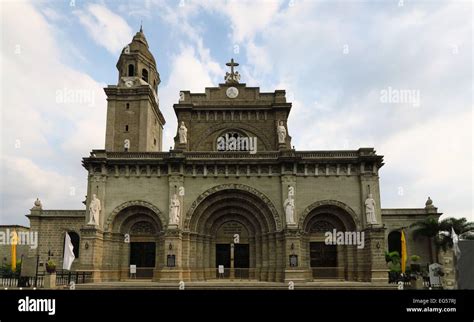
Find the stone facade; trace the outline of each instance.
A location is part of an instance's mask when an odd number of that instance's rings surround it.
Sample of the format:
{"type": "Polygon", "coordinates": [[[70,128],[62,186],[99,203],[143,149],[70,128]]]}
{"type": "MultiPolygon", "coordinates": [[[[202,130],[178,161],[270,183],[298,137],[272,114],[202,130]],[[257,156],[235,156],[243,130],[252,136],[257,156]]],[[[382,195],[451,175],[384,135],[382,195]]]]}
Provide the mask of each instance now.
{"type": "MultiPolygon", "coordinates": [[[[264,94],[256,87],[248,87],[241,82],[232,59],[225,83],[199,93],[181,92],[179,102],[173,106],[179,123],[188,130],[182,134],[177,129],[174,148],[168,152],[161,152],[162,128],[165,123],[158,104],[159,74],[144,35],[141,30],[123,51],[117,64],[119,75],[118,85],[107,86],[108,108],[105,150],[94,150],[82,162],[88,173],[88,190],[85,211],[54,211],[32,210],[30,216],[31,228],[40,231],[40,246],[37,251],[43,258],[50,248],[59,263],[65,232],[72,230],[80,234],[80,255],[75,264],[77,269],[93,271],[95,281],[121,280],[129,278],[129,265],[135,263],[143,275],[156,281],[207,280],[222,277],[243,277],[263,281],[308,281],[321,278],[376,282],[387,282],[387,270],[384,257],[389,232],[399,228],[400,219],[407,225],[430,214],[438,215],[436,211],[421,209],[381,210],[379,175],[384,160],[372,147],[349,151],[298,151],[292,148],[287,121],[292,107],[283,89],[264,94]],[[327,246],[325,233],[334,231],[362,234],[363,248],[353,244],[327,246]],[[256,151],[245,145],[237,148],[231,144],[219,147],[219,139],[226,138],[256,140],[256,151]],[[90,205],[93,194],[100,200],[99,223],[90,225],[90,205]],[[373,197],[376,224],[368,224],[366,218],[366,198],[373,197]],[[295,208],[284,206],[291,195],[295,208]],[[284,135],[279,137],[277,126],[284,127],[284,135]],[[223,265],[224,271],[220,277],[219,265],[223,265]],[[288,208],[294,217],[289,220],[288,208]]],[[[427,246],[409,239],[407,248],[416,247],[417,254],[425,254],[427,246]]]]}
{"type": "MultiPolygon", "coordinates": [[[[2,233],[8,238],[10,238],[12,232],[15,231],[21,239],[20,234],[29,234],[31,228],[18,225],[0,225],[0,233],[2,233]]],[[[12,261],[11,259],[12,253],[11,246],[10,242],[5,244],[0,244],[0,261],[2,265],[11,265],[12,261]]],[[[22,257],[28,256],[30,248],[30,245],[26,244],[22,244],[18,243],[16,249],[16,254],[17,262],[21,261],[22,257]]]]}

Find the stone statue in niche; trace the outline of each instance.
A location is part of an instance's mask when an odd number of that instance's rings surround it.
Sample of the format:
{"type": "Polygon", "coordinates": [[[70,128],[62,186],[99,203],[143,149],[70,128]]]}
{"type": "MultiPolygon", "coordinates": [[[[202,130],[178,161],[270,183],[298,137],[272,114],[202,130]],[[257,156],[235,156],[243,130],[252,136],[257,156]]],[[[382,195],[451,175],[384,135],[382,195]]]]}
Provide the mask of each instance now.
{"type": "Polygon", "coordinates": [[[170,201],[170,213],[169,224],[172,225],[179,225],[180,213],[180,202],[178,198],[177,194],[174,194],[170,201]]]}
{"type": "Polygon", "coordinates": [[[295,210],[295,202],[293,196],[294,196],[294,192],[293,187],[290,186],[288,189],[288,196],[284,203],[284,207],[286,219],[287,224],[295,224],[294,212],[295,210]]]}
{"type": "Polygon", "coordinates": [[[184,121],[182,121],[180,126],[178,130],[179,139],[179,143],[182,144],[186,144],[187,142],[187,129],[185,125],[184,121]]]}
{"type": "Polygon", "coordinates": [[[279,125],[277,126],[278,142],[279,143],[285,143],[286,136],[287,134],[286,129],[283,123],[283,121],[279,121],[279,125]]]}
{"type": "Polygon", "coordinates": [[[99,225],[99,216],[101,209],[101,205],[100,201],[97,197],[96,194],[93,194],[92,199],[90,203],[89,208],[90,219],[88,224],[93,225],[99,225]]]}
{"type": "Polygon", "coordinates": [[[365,207],[367,223],[370,224],[377,224],[377,222],[375,214],[375,206],[376,204],[374,199],[373,198],[371,193],[369,193],[367,198],[365,202],[365,207]]]}

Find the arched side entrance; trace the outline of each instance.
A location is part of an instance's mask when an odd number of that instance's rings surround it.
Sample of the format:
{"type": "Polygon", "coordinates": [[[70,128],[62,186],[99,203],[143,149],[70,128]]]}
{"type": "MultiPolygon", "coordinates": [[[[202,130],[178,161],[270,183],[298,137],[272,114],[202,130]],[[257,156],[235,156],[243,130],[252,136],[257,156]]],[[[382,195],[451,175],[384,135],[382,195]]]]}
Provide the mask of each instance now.
{"type": "Polygon", "coordinates": [[[189,239],[183,241],[189,244],[184,248],[190,250],[185,256],[185,265],[190,272],[191,279],[203,279],[226,278],[263,280],[273,281],[281,279],[283,270],[281,264],[282,242],[277,235],[277,223],[267,201],[252,192],[232,187],[227,189],[222,189],[207,195],[195,208],[188,218],[186,227],[190,230],[189,239]],[[219,273],[219,266],[225,270],[219,273]]]}
{"type": "Polygon", "coordinates": [[[400,256],[401,254],[401,232],[397,230],[393,231],[388,234],[388,251],[391,252],[397,251],[400,256]]]}
{"type": "Polygon", "coordinates": [[[303,253],[306,260],[306,264],[310,271],[310,278],[315,279],[330,279],[353,280],[357,280],[357,252],[358,242],[362,242],[363,236],[356,230],[357,226],[351,214],[345,209],[333,203],[326,204],[322,203],[318,203],[315,207],[309,210],[302,219],[303,239],[303,253]]]}
{"type": "Polygon", "coordinates": [[[121,278],[128,278],[130,273],[130,265],[136,265],[136,278],[140,278],[151,279],[160,262],[159,259],[164,255],[163,244],[163,226],[157,213],[151,209],[140,205],[132,205],[122,209],[115,215],[111,225],[112,232],[116,237],[118,252],[114,257],[122,271],[121,278]]]}

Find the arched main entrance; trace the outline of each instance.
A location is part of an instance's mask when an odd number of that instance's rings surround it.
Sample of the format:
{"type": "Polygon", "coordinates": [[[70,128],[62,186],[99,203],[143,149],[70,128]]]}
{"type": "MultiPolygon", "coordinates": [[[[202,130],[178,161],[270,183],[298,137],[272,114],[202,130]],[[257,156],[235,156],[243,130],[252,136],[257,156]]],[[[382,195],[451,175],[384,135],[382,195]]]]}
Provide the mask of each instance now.
{"type": "Polygon", "coordinates": [[[122,278],[128,278],[131,264],[136,266],[136,278],[142,278],[151,279],[163,252],[163,232],[161,220],[156,212],[150,208],[142,204],[132,205],[122,209],[115,214],[112,223],[112,231],[125,240],[121,240],[119,244],[120,249],[115,258],[118,261],[123,273],[122,278]]]}
{"type": "Polygon", "coordinates": [[[282,269],[281,254],[282,242],[277,232],[277,222],[275,218],[276,211],[270,203],[249,189],[241,189],[236,186],[218,189],[204,197],[188,216],[185,226],[190,232],[189,242],[188,267],[191,274],[191,279],[203,279],[226,278],[266,280],[272,281],[281,279],[282,269]],[[219,272],[219,266],[224,270],[219,272]]]}
{"type": "Polygon", "coordinates": [[[357,241],[364,236],[357,231],[357,226],[352,213],[337,203],[328,201],[327,203],[323,202],[319,202],[307,210],[303,215],[302,220],[302,225],[304,234],[303,241],[303,251],[306,255],[308,265],[313,279],[332,279],[357,280],[357,262],[356,258],[357,250],[357,241]]]}

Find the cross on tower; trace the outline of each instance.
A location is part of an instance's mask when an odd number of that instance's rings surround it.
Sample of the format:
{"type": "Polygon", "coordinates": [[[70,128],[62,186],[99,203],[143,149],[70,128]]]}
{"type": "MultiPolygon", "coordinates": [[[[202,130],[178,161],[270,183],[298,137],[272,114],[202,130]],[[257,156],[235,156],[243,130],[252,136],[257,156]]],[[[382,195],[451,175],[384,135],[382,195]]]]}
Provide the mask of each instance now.
{"type": "Polygon", "coordinates": [[[226,83],[238,83],[240,79],[240,76],[238,72],[236,70],[234,73],[234,67],[239,66],[239,64],[235,62],[233,58],[232,58],[230,62],[226,63],[226,66],[229,66],[231,69],[230,73],[228,72],[227,72],[225,77],[226,83]]]}

